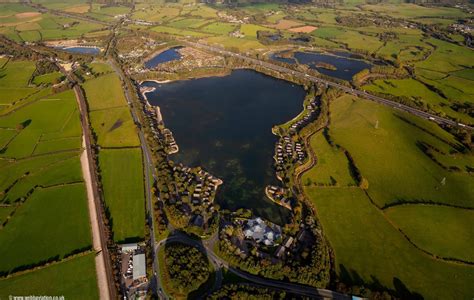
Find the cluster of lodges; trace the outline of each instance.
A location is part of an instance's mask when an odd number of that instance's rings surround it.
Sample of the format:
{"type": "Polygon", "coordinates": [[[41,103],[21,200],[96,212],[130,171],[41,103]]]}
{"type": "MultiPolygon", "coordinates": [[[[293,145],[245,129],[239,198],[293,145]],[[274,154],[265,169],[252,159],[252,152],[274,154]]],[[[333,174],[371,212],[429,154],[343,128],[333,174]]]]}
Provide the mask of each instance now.
{"type": "Polygon", "coordinates": [[[198,171],[189,167],[185,167],[181,164],[172,167],[173,177],[178,179],[172,183],[171,196],[169,200],[169,204],[174,205],[179,205],[180,210],[187,216],[191,216],[190,223],[198,227],[203,227],[210,215],[214,212],[214,208],[213,204],[218,186],[223,183],[220,179],[213,176],[202,169],[198,171]]]}
{"type": "MultiPolygon", "coordinates": [[[[164,128],[160,131],[159,125],[164,125],[162,120],[161,113],[159,107],[153,107],[147,103],[143,107],[143,111],[148,121],[153,135],[155,139],[159,140],[164,142],[165,148],[168,154],[172,154],[178,152],[179,148],[173,136],[172,132],[168,128],[164,128]]],[[[142,94],[153,91],[145,87],[141,87],[142,94]]]]}
{"type": "Polygon", "coordinates": [[[121,285],[124,295],[129,299],[145,295],[148,288],[148,283],[146,271],[146,264],[145,249],[134,242],[130,244],[124,244],[119,247],[121,279],[121,285]]]}
{"type": "Polygon", "coordinates": [[[288,136],[284,136],[276,143],[276,154],[275,159],[277,165],[282,165],[285,161],[290,162],[296,161],[303,162],[306,156],[306,155],[300,142],[295,142],[288,136]]]}
{"type": "Polygon", "coordinates": [[[270,185],[266,187],[265,192],[268,198],[274,202],[290,210],[292,209],[291,200],[291,199],[285,196],[289,193],[285,189],[277,186],[275,186],[270,185]]]}
{"type": "Polygon", "coordinates": [[[316,108],[317,106],[315,101],[313,100],[307,105],[306,106],[307,113],[301,118],[290,126],[291,131],[292,130],[297,131],[305,126],[317,117],[316,112],[316,108]]]}
{"type": "Polygon", "coordinates": [[[280,245],[276,250],[274,254],[276,258],[282,259],[286,259],[291,255],[295,255],[299,256],[305,249],[309,249],[313,244],[314,246],[315,241],[314,237],[310,230],[304,227],[306,226],[302,226],[296,237],[288,236],[280,245]]]}

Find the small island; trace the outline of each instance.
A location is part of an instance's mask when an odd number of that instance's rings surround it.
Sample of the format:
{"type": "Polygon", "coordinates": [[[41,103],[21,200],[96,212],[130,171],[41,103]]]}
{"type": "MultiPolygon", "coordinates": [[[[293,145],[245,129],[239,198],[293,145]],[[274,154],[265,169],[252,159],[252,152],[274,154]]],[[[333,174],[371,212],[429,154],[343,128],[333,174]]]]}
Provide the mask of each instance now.
{"type": "Polygon", "coordinates": [[[334,65],[324,62],[317,62],[313,65],[317,68],[321,68],[329,70],[336,71],[337,69],[334,65]]]}

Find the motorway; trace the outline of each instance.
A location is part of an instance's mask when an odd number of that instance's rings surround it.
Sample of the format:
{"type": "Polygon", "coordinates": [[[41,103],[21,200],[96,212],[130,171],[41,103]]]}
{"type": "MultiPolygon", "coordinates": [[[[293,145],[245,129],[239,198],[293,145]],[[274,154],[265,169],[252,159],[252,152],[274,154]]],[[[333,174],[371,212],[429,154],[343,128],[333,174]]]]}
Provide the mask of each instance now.
{"type": "Polygon", "coordinates": [[[390,100],[373,95],[364,91],[359,90],[340,84],[295,70],[271,63],[267,61],[260,60],[237,53],[229,51],[216,47],[200,43],[185,41],[182,42],[196,48],[198,48],[241,59],[249,63],[267,68],[278,72],[290,74],[301,79],[309,80],[314,83],[321,84],[339,89],[347,93],[392,107],[437,123],[441,125],[448,125],[471,130],[474,130],[474,127],[459,123],[452,120],[440,117],[406,105],[390,100]]]}

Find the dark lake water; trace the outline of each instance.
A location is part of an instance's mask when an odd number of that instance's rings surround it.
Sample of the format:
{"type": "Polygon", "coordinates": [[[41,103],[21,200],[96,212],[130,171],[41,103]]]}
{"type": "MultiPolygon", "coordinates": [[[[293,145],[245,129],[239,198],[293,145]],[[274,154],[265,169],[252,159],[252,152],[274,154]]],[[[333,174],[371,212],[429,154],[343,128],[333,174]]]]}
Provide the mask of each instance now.
{"type": "Polygon", "coordinates": [[[349,81],[351,80],[353,76],[364,69],[370,69],[371,65],[364,61],[350,58],[351,54],[343,52],[337,52],[333,54],[327,54],[312,52],[294,52],[294,58],[283,58],[276,55],[272,55],[272,59],[291,64],[296,63],[305,64],[323,74],[337,78],[349,81]],[[337,68],[337,70],[329,70],[324,68],[316,67],[315,64],[319,62],[329,63],[337,68]]]}
{"type": "Polygon", "coordinates": [[[175,47],[164,51],[156,55],[145,63],[145,67],[149,69],[156,67],[159,64],[175,60],[179,60],[181,57],[180,53],[177,50],[181,47],[175,47]]]}
{"type": "Polygon", "coordinates": [[[302,87],[269,77],[250,70],[235,70],[229,76],[205,78],[161,84],[146,81],[143,85],[156,87],[155,91],[147,94],[150,103],[160,106],[165,125],[172,130],[180,149],[179,153],[173,155],[171,159],[189,166],[202,166],[213,174],[223,179],[224,183],[219,189],[217,199],[222,208],[235,209],[243,207],[253,209],[257,214],[281,224],[289,215],[287,210],[265,199],[264,188],[267,184],[277,183],[273,167],[274,144],[278,138],[271,133],[272,126],[288,121],[301,111],[305,93],[302,87]]]}
{"type": "Polygon", "coordinates": [[[88,54],[93,54],[93,55],[101,53],[100,52],[100,48],[96,47],[84,47],[79,46],[75,47],[60,47],[62,50],[73,53],[88,54]]]}

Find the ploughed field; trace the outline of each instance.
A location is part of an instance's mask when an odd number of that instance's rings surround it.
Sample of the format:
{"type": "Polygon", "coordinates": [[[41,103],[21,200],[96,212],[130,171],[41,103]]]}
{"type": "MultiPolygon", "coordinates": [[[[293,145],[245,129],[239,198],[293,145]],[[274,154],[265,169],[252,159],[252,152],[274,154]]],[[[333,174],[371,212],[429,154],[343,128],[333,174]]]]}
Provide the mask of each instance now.
{"type": "Polygon", "coordinates": [[[273,166],[274,145],[277,139],[271,132],[272,126],[284,123],[298,114],[302,109],[304,90],[300,87],[248,70],[237,70],[228,76],[205,78],[161,84],[146,81],[145,85],[157,87],[155,91],[146,95],[153,105],[160,106],[165,125],[172,131],[180,150],[170,158],[189,166],[201,166],[212,174],[222,179],[225,183],[218,189],[217,200],[222,207],[232,209],[243,207],[254,209],[258,214],[280,223],[287,217],[285,209],[278,207],[265,199],[264,190],[265,186],[276,181],[273,166]]]}

